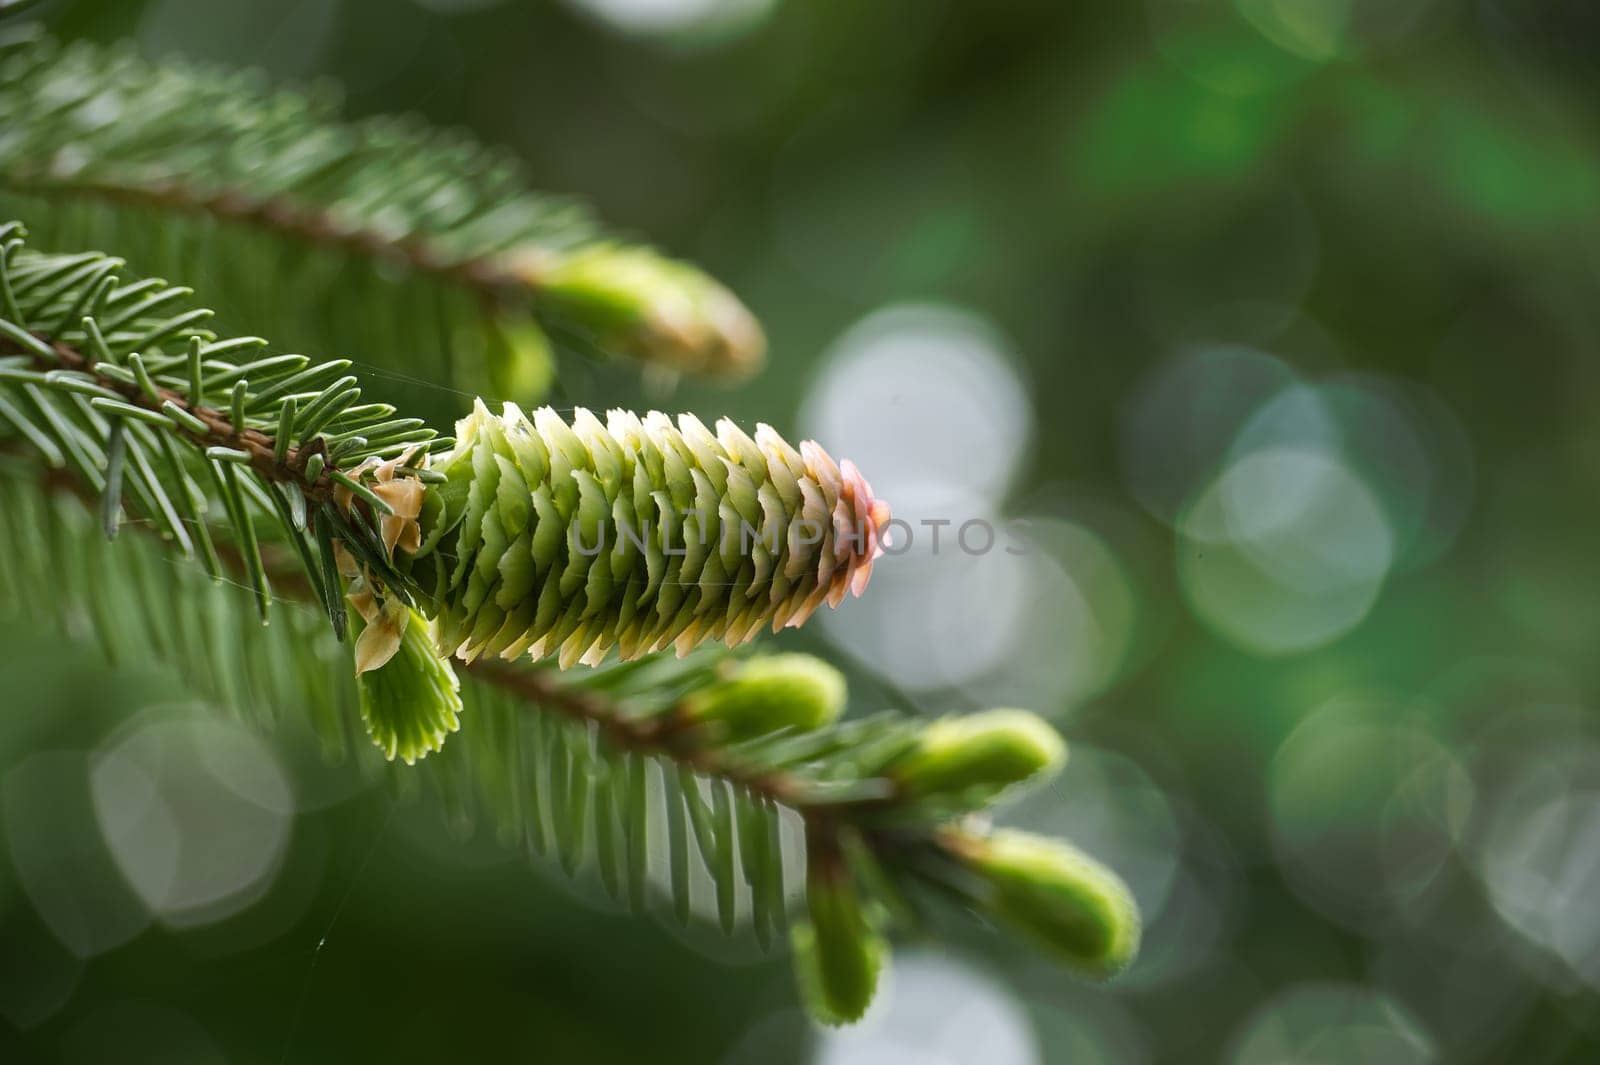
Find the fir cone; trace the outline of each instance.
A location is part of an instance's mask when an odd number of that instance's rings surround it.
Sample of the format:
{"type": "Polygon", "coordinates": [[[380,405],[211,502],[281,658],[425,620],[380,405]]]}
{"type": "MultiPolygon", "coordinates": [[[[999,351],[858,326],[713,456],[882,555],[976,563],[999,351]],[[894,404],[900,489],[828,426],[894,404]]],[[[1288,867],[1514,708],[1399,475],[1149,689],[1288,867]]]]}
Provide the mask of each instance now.
{"type": "Polygon", "coordinates": [[[762,629],[801,625],[824,601],[836,607],[848,593],[862,594],[882,546],[889,509],[850,462],[836,463],[813,441],[794,448],[764,424],[752,438],[724,418],[713,433],[694,417],[609,411],[605,424],[580,407],[570,425],[548,407],[528,415],[509,403],[497,418],[481,404],[457,425],[457,446],[432,464],[447,480],[429,487],[420,518],[422,541],[411,555],[412,575],[433,592],[440,651],[462,657],[559,654],[561,666],[598,662],[613,648],[625,660],[674,646],[680,654],[711,638],[736,646],[762,629]]]}

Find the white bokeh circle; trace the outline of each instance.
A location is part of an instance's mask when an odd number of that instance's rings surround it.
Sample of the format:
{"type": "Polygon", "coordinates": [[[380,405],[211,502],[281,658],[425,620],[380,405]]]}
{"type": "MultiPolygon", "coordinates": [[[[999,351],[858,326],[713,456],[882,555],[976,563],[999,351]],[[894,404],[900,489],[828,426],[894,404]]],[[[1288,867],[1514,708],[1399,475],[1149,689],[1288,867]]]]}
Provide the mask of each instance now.
{"type": "Polygon", "coordinates": [[[153,914],[172,926],[208,924],[238,911],[261,896],[273,882],[287,847],[295,810],[292,790],[272,748],[240,725],[214,720],[155,720],[120,737],[95,756],[90,774],[91,794],[105,844],[130,886],[153,914]]]}
{"type": "Polygon", "coordinates": [[[812,1061],[816,1065],[968,1065],[979,1060],[989,1065],[1041,1065],[1043,1060],[1036,1035],[1025,1010],[999,982],[977,968],[946,955],[920,951],[899,956],[876,1001],[860,1025],[823,1032],[812,1061]]]}

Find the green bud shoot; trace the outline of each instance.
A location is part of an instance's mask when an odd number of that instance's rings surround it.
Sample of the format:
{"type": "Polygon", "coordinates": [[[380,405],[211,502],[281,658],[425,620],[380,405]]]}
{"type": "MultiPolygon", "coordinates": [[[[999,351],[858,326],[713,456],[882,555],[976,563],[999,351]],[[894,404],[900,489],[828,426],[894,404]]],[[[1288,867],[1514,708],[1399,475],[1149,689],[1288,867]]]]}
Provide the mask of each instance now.
{"type": "MultiPolygon", "coordinates": [[[[496,310],[484,333],[484,362],[490,385],[499,396],[540,397],[548,393],[555,377],[555,357],[546,333],[531,313],[522,308],[504,307],[496,310]]],[[[457,343],[457,349],[470,350],[471,332],[463,329],[457,343]]]]}
{"type": "Polygon", "coordinates": [[[815,1020],[828,1025],[844,1025],[860,1019],[871,1002],[888,953],[888,945],[876,928],[874,918],[866,911],[847,866],[835,856],[813,861],[808,877],[808,920],[798,921],[791,931],[794,965],[805,1005],[815,1020]]]}
{"type": "Polygon", "coordinates": [[[1066,762],[1066,747],[1058,732],[1036,714],[1017,709],[995,709],[973,714],[949,717],[933,722],[923,732],[916,746],[890,767],[890,775],[897,780],[905,793],[915,796],[964,794],[978,789],[985,800],[1013,785],[1057,772],[1066,762]]]}
{"type": "Polygon", "coordinates": [[[1097,979],[1107,978],[1126,968],[1138,951],[1140,924],[1136,903],[1124,882],[1110,870],[1064,842],[1019,831],[1001,831],[985,838],[958,836],[947,845],[986,881],[991,893],[987,903],[996,917],[1067,964],[1097,979]]]}
{"type": "Polygon", "coordinates": [[[737,741],[789,728],[807,732],[833,723],[843,711],[847,696],[846,680],[837,669],[818,658],[806,654],[790,653],[756,657],[733,665],[726,675],[684,699],[681,711],[688,720],[718,728],[724,740],[737,741]]]}
{"type": "MultiPolygon", "coordinates": [[[[400,605],[399,642],[383,663],[356,674],[360,713],[371,738],[390,761],[398,757],[409,765],[441,748],[448,735],[458,729],[462,704],[459,694],[459,682],[450,664],[437,656],[427,622],[418,613],[400,605]]],[[[388,606],[378,615],[362,636],[385,624],[388,606]]]]}
{"type": "Polygon", "coordinates": [[[534,285],[539,303],[587,327],[601,349],[631,352],[643,359],[675,369],[732,377],[745,376],[760,366],[765,352],[765,336],[753,315],[726,287],[695,267],[643,247],[596,243],[562,256],[542,249],[513,259],[513,270],[534,285]]]}

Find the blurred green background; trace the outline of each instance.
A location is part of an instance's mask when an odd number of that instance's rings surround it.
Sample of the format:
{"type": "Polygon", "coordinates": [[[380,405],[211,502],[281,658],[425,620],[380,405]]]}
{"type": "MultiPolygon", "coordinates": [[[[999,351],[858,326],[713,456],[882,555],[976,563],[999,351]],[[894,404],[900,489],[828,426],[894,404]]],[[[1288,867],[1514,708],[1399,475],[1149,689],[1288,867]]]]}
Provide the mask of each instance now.
{"type": "Polygon", "coordinates": [[[352,112],[413,111],[517,149],[540,187],[587,196],[610,219],[710,268],[749,300],[773,338],[768,372],[737,391],[690,383],[661,396],[610,370],[569,376],[564,396],[594,406],[658,403],[815,437],[859,464],[910,530],[865,597],[781,642],[819,648],[850,664],[858,712],[893,703],[927,712],[1016,703],[1048,713],[1074,746],[1066,775],[1005,816],[1070,836],[1129,879],[1148,919],[1144,957],[1113,987],[1090,988],[956,921],[952,946],[905,945],[887,994],[858,1030],[817,1032],[797,1012],[785,960],[614,912],[485,838],[453,839],[436,817],[216,722],[194,724],[176,679],[156,667],[119,669],[32,630],[23,603],[0,633],[0,1060],[80,1062],[477,1061],[1009,1065],[1544,1063],[1600,1060],[1600,607],[1600,420],[1592,413],[1600,380],[1600,9],[1579,0],[988,0],[50,0],[37,10],[56,32],[343,83],[352,112]],[[159,861],[116,842],[160,806],[159,861]],[[982,548],[979,520],[1008,526],[1000,548],[982,548]]]}

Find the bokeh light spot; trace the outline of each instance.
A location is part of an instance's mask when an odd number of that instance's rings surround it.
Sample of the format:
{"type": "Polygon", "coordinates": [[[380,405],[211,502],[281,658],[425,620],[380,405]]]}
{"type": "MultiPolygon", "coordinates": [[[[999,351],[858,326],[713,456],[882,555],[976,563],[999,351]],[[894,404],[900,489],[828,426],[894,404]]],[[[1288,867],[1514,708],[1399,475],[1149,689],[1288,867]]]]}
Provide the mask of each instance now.
{"type": "Polygon", "coordinates": [[[1185,595],[1198,616],[1221,635],[1243,648],[1269,655],[1299,652],[1325,644],[1355,628],[1374,605],[1394,558],[1394,538],[1380,504],[1366,484],[1333,455],[1287,448],[1273,448],[1246,456],[1229,467],[1180,519],[1179,572],[1185,595]]]}
{"type": "Polygon", "coordinates": [[[1510,926],[1555,957],[1592,987],[1600,988],[1600,909],[1594,902],[1600,895],[1600,748],[1579,743],[1523,756],[1521,773],[1500,791],[1480,842],[1477,862],[1495,909],[1510,926]]]}
{"type": "Polygon", "coordinates": [[[1237,9],[1262,35],[1287,51],[1310,61],[1321,62],[1333,58],[1340,52],[1351,15],[1351,0],[1236,0],[1237,9]]]}
{"type": "Polygon", "coordinates": [[[1343,697],[1304,719],[1278,749],[1270,768],[1268,806],[1274,850],[1292,888],[1321,912],[1359,928],[1380,927],[1393,920],[1437,881],[1465,830],[1474,793],[1466,770],[1443,744],[1415,729],[1399,723],[1397,708],[1384,702],[1343,697]]]}
{"type": "Polygon", "coordinates": [[[879,310],[850,329],[834,345],[801,410],[803,435],[827,442],[829,450],[853,461],[870,476],[877,495],[890,501],[898,514],[914,522],[923,517],[957,517],[930,512],[955,496],[973,495],[996,502],[1007,492],[1033,434],[1032,409],[1017,370],[1005,351],[1007,344],[994,327],[977,315],[945,306],[906,304],[879,310]]]}
{"type": "Polygon", "coordinates": [[[960,686],[1008,661],[1028,628],[1039,574],[1049,572],[1070,596],[1070,579],[1042,552],[1029,552],[999,508],[1019,468],[1033,435],[1032,407],[997,330],[976,315],[937,305],[900,305],[881,310],[852,328],[835,344],[801,411],[802,431],[868,472],[876,494],[894,508],[891,554],[875,573],[872,594],[822,618],[823,631],[841,648],[868,661],[898,683],[919,691],[960,686]]]}
{"type": "Polygon", "coordinates": [[[1026,578],[1017,595],[1018,619],[1007,627],[1007,650],[998,666],[970,686],[988,702],[1031,707],[1046,714],[1069,710],[1091,700],[1113,684],[1127,664],[1141,606],[1123,564],[1105,538],[1083,525],[1058,519],[1031,516],[1020,520],[1007,547],[1026,552],[1021,561],[1026,578]]]}
{"type": "Polygon", "coordinates": [[[1166,360],[1149,370],[1123,405],[1120,430],[1122,476],[1130,493],[1147,511],[1170,524],[1175,522],[1186,503],[1211,480],[1227,458],[1238,434],[1260,405],[1297,379],[1293,370],[1276,358],[1253,349],[1234,345],[1208,345],[1191,348],[1166,360]]]}
{"type": "Polygon", "coordinates": [[[1389,996],[1354,985],[1316,984],[1291,987],[1261,1006],[1236,1037],[1230,1058],[1231,1065],[1426,1065],[1439,1060],[1434,1040],[1404,1006],[1389,996]]]}
{"type": "Polygon", "coordinates": [[[986,974],[953,958],[929,953],[910,953],[899,957],[876,1002],[858,1027],[825,1032],[813,1060],[816,1065],[961,1065],[980,1060],[987,1065],[1035,1065],[1042,1060],[1035,1035],[1026,1012],[1002,986],[986,974]]]}
{"type": "Polygon", "coordinates": [[[1453,542],[1472,504],[1473,472],[1470,446],[1453,413],[1429,391],[1394,380],[1369,375],[1340,374],[1317,382],[1299,381],[1289,385],[1259,408],[1240,430],[1231,450],[1235,458],[1276,447],[1338,454],[1378,498],[1395,538],[1396,565],[1419,566],[1439,557],[1453,542]]]}
{"type": "Polygon", "coordinates": [[[74,751],[45,751],[28,756],[7,771],[0,794],[11,861],[19,882],[33,908],[60,943],[78,957],[91,957],[127,942],[149,925],[151,913],[122,877],[102,841],[90,795],[88,755],[74,751]]]}
{"type": "Polygon", "coordinates": [[[633,35],[724,39],[748,31],[764,20],[775,6],[777,0],[567,0],[570,4],[612,28],[633,35]]]}
{"type": "Polygon", "coordinates": [[[288,841],[294,810],[292,792],[271,748],[241,727],[216,721],[155,721],[137,728],[96,757],[91,777],[94,805],[106,843],[123,874],[149,909],[171,925],[208,924],[235,912],[261,896],[275,877],[288,841]]]}
{"type": "Polygon", "coordinates": [[[818,617],[824,633],[842,651],[861,658],[897,683],[915,691],[958,687],[975,681],[1010,660],[1020,640],[1025,639],[1036,578],[1045,558],[1006,551],[1002,521],[983,499],[948,495],[945,513],[956,515],[951,526],[940,528],[937,548],[932,529],[918,525],[896,531],[896,554],[881,560],[873,575],[871,594],[818,617]],[[996,547],[980,555],[965,554],[957,541],[957,526],[974,519],[998,528],[996,547]]]}

